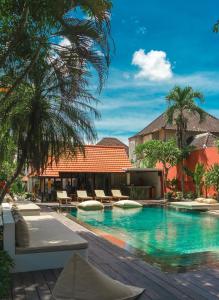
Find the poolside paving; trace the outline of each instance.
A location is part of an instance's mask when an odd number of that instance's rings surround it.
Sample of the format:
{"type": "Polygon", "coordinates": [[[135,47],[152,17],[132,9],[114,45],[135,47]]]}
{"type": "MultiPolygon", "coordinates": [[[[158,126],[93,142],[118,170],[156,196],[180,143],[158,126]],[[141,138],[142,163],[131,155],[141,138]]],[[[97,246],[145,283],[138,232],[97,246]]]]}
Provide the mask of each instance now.
{"type": "MultiPolygon", "coordinates": [[[[152,300],[167,299],[165,300],[180,299],[187,299],[204,300],[219,299],[219,265],[212,265],[195,271],[191,271],[184,273],[167,273],[160,271],[160,269],[143,261],[127,251],[91,232],[85,228],[63,216],[53,212],[53,214],[68,227],[82,236],[89,242],[89,261],[99,269],[113,278],[128,284],[144,287],[145,291],[139,298],[139,300],[144,300],[148,299],[152,300]]],[[[54,270],[48,270],[16,274],[13,275],[13,280],[9,299],[24,300],[47,300],[51,299],[51,293],[57,279],[61,271],[59,268],[54,270]]]]}

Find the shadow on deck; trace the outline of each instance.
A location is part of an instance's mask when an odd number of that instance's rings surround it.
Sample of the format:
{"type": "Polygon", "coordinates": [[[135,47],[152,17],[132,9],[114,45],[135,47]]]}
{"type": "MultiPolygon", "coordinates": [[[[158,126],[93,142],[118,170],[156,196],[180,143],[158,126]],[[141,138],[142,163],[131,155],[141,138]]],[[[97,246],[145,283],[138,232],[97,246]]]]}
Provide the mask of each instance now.
{"type": "MultiPolygon", "coordinates": [[[[125,250],[94,234],[88,231],[72,221],[59,215],[58,219],[63,219],[64,224],[79,234],[89,242],[89,260],[92,264],[111,277],[124,283],[134,285],[145,288],[145,292],[139,297],[139,300],[152,299],[150,300],[161,299],[167,300],[178,299],[189,299],[202,300],[219,299],[219,266],[206,267],[200,270],[177,274],[178,273],[164,273],[157,268],[139,259],[125,250]]],[[[51,299],[51,292],[60,273],[61,269],[49,270],[16,274],[13,275],[13,280],[9,299],[24,300],[30,299],[31,300],[47,300],[51,299]]]]}

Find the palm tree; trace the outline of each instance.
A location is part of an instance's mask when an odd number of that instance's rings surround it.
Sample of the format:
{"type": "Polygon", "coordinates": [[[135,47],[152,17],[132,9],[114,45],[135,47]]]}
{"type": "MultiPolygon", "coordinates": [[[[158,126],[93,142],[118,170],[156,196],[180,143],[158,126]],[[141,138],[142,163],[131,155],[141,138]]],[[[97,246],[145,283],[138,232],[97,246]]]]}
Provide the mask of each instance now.
{"type": "MultiPolygon", "coordinates": [[[[63,95],[60,92],[59,81],[50,65],[42,63],[34,67],[24,84],[24,81],[8,99],[8,105],[4,108],[7,110],[7,106],[11,106],[9,115],[2,109],[0,115],[0,129],[4,124],[4,130],[0,136],[1,140],[1,144],[9,135],[15,143],[17,152],[16,157],[17,162],[15,171],[2,190],[0,194],[0,203],[1,203],[8,189],[17,177],[22,171],[25,166],[30,166],[34,172],[40,172],[50,163],[57,162],[61,155],[73,155],[79,150],[83,151],[83,145],[85,140],[92,141],[96,138],[96,136],[92,121],[93,117],[98,117],[98,113],[91,104],[97,100],[84,88],[86,83],[80,82],[77,86],[77,98],[73,95],[71,100],[71,94],[63,95]],[[18,104],[14,106],[10,104],[17,102],[18,104]]],[[[71,83],[67,72],[62,82],[64,87],[69,86],[70,92],[71,83]]]]}
{"type": "Polygon", "coordinates": [[[59,60],[61,69],[66,68],[73,63],[77,58],[78,64],[78,69],[83,64],[87,65],[88,71],[90,66],[97,71],[99,78],[99,89],[102,88],[109,63],[110,48],[109,44],[110,24],[110,12],[112,5],[111,0],[103,0],[89,1],[85,0],[69,1],[64,1],[40,0],[36,2],[32,1],[20,1],[7,0],[0,4],[0,82],[2,87],[6,86],[8,89],[5,95],[0,97],[0,105],[5,103],[8,98],[23,81],[25,81],[28,74],[43,56],[45,62],[51,61],[55,58],[59,60]],[[10,86],[2,78],[13,73],[13,79],[10,86]],[[77,14],[78,8],[85,14],[77,14]],[[61,43],[62,38],[66,43],[61,43]]]}
{"type": "Polygon", "coordinates": [[[36,1],[7,0],[0,4],[0,112],[0,148],[4,149],[3,145],[9,136],[15,145],[17,152],[17,168],[13,175],[8,181],[0,196],[0,203],[7,189],[13,182],[26,164],[31,165],[33,171],[39,172],[46,166],[48,162],[57,161],[64,152],[74,154],[78,149],[82,150],[85,139],[91,141],[95,138],[95,132],[92,120],[93,116],[97,118],[98,114],[93,105],[96,101],[95,97],[88,90],[93,71],[96,70],[99,79],[96,83],[97,90],[101,91],[106,77],[110,60],[110,12],[112,5],[111,0],[101,0],[91,1],[87,0],[65,1],[40,0],[36,1]]]}
{"type": "MultiPolygon", "coordinates": [[[[168,108],[166,114],[168,123],[173,124],[173,122],[176,126],[177,143],[180,150],[183,151],[186,146],[185,135],[187,130],[188,118],[188,112],[191,118],[193,113],[193,115],[198,114],[200,119],[200,122],[204,119],[205,115],[204,111],[196,105],[195,100],[197,99],[203,102],[204,100],[202,93],[193,90],[192,87],[188,87],[182,88],[176,85],[170,92],[166,97],[168,104],[168,108]]],[[[181,164],[181,184],[182,192],[184,195],[184,182],[183,161],[183,157],[180,166],[181,164]]]]}

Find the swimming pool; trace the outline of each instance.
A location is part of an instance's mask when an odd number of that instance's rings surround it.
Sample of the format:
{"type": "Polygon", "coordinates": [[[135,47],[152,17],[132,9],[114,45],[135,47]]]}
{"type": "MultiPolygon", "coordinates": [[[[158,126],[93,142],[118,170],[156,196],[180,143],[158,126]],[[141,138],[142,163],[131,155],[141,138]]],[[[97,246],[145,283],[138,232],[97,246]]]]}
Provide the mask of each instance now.
{"type": "Polygon", "coordinates": [[[217,261],[219,262],[219,219],[204,213],[196,212],[181,212],[160,207],[145,207],[138,209],[130,209],[124,210],[119,208],[107,209],[100,211],[84,211],[78,210],[72,211],[72,215],[76,217],[78,220],[88,224],[93,227],[110,234],[119,239],[125,242],[123,246],[129,250],[134,251],[143,258],[149,262],[157,264],[164,270],[170,270],[176,268],[186,268],[193,267],[217,261]]]}

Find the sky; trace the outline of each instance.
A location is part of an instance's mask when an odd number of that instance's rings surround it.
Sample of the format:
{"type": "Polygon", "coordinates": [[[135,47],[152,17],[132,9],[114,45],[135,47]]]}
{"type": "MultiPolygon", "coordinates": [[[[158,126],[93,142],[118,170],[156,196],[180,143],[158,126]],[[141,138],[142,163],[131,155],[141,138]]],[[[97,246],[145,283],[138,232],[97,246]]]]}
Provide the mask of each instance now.
{"type": "Polygon", "coordinates": [[[97,107],[103,117],[95,123],[99,139],[106,136],[117,137],[128,145],[128,138],[142,129],[166,109],[165,97],[175,85],[190,86],[204,94],[205,102],[199,106],[219,118],[219,34],[213,33],[213,25],[219,18],[219,0],[155,0],[151,1],[143,0],[113,0],[113,6],[111,18],[112,36],[115,43],[115,51],[112,55],[112,59],[108,79],[102,92],[98,97],[101,102],[97,107]]]}

